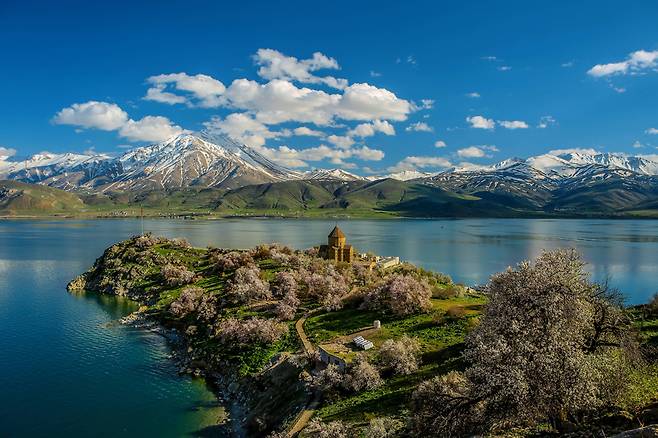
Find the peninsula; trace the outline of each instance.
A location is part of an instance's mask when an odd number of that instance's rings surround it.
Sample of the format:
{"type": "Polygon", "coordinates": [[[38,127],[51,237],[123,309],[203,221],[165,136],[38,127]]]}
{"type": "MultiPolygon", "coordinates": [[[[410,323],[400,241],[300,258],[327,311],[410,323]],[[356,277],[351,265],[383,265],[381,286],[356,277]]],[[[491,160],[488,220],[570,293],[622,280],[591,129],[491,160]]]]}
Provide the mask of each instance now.
{"type": "MultiPolygon", "coordinates": [[[[71,292],[85,291],[129,297],[143,305],[131,320],[152,320],[178,335],[182,372],[204,377],[227,404],[229,420],[215,427],[240,436],[354,436],[461,435],[471,431],[516,427],[532,435],[548,420],[552,429],[600,427],[610,432],[635,428],[638,422],[656,422],[658,376],[653,349],[658,341],[658,313],[655,305],[629,310],[593,294],[601,291],[577,275],[542,281],[526,288],[528,303],[516,298],[505,303],[515,276],[530,285],[534,276],[547,275],[542,269],[568,267],[578,272],[582,267],[576,254],[564,252],[548,253],[531,265],[526,264],[494,278],[484,293],[453,283],[447,275],[427,271],[400,260],[359,253],[337,226],[329,234],[327,244],[303,251],[272,243],[245,250],[193,247],[184,240],[141,235],[109,247],[90,269],[67,285],[71,292]],[[594,335],[580,313],[572,317],[582,325],[582,332],[570,329],[587,338],[589,351],[568,351],[599,371],[601,379],[583,375],[581,381],[570,382],[593,390],[591,405],[574,407],[574,416],[556,417],[548,407],[526,418],[527,413],[510,409],[501,424],[490,424],[479,416],[488,409],[499,409],[498,401],[478,393],[485,380],[495,378],[497,365],[514,372],[515,367],[533,368],[532,359],[522,365],[508,357],[497,357],[508,364],[485,363],[497,356],[490,350],[485,360],[478,356],[511,333],[507,329],[525,323],[522,347],[518,342],[521,331],[508,341],[510,349],[529,347],[542,332],[533,330],[537,318],[529,316],[532,306],[561,306],[565,304],[538,292],[554,280],[580,294],[578,313],[599,312],[601,318],[590,321],[598,331],[594,335]],[[605,399],[602,386],[611,371],[596,364],[626,358],[625,341],[635,345],[645,359],[626,368],[625,384],[604,389],[615,396],[605,399]],[[501,313],[507,313],[504,329],[496,325],[501,313]],[[457,395],[469,403],[455,403],[457,395]]],[[[547,374],[564,372],[549,360],[547,374]]],[[[570,343],[557,334],[545,342],[570,343]]],[[[570,364],[574,373],[583,364],[570,364]]],[[[521,382],[508,382],[509,388],[521,382]]]]}

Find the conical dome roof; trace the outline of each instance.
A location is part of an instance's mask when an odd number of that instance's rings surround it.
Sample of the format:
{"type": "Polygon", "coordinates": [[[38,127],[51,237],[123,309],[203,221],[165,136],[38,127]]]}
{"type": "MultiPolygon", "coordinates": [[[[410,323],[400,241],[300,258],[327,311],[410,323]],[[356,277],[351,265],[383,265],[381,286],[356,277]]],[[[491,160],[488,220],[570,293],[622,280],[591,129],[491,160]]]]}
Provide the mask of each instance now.
{"type": "Polygon", "coordinates": [[[338,226],[335,226],[333,230],[331,232],[328,237],[341,238],[345,238],[346,236],[338,226]]]}

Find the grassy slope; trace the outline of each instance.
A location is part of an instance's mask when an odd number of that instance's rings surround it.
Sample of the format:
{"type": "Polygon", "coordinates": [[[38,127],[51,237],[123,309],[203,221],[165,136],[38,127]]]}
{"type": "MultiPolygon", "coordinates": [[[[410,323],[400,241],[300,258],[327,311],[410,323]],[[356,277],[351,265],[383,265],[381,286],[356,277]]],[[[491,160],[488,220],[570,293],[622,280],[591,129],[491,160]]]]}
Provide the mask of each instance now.
{"type": "Polygon", "coordinates": [[[650,200],[658,194],[644,187],[626,191],[614,184],[606,184],[562,194],[543,212],[526,203],[489,193],[460,194],[416,183],[388,179],[373,182],[291,181],[247,186],[232,190],[205,188],[189,188],[177,190],[130,193],[75,194],[48,187],[6,181],[0,182],[0,186],[20,185],[24,194],[16,199],[0,199],[0,215],[11,216],[24,215],[49,216],[66,214],[76,216],[138,216],[142,210],[148,216],[190,215],[213,217],[236,216],[335,217],[383,218],[398,217],[541,217],[558,215],[570,217],[658,217],[658,204],[650,200]]]}
{"type": "Polygon", "coordinates": [[[14,216],[27,215],[39,215],[45,212],[49,214],[66,214],[81,212],[85,207],[83,202],[77,195],[61,190],[45,186],[29,184],[13,181],[0,181],[0,215],[14,216]]]}

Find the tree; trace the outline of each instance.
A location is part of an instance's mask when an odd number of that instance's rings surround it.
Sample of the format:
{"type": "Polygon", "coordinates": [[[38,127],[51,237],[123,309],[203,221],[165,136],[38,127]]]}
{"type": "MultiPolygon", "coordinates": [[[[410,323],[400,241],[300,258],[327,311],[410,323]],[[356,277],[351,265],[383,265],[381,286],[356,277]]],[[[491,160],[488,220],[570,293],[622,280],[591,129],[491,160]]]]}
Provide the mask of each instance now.
{"type": "Polygon", "coordinates": [[[172,314],[178,317],[184,317],[195,311],[204,292],[203,288],[195,287],[186,287],[181,292],[178,298],[171,303],[170,310],[172,314]]]}
{"type": "Polygon", "coordinates": [[[436,405],[422,407],[417,414],[422,418],[435,417],[429,426],[439,435],[474,433],[548,421],[559,429],[567,421],[576,421],[588,413],[612,401],[624,387],[624,374],[630,359],[628,352],[629,339],[627,321],[619,316],[623,313],[604,291],[605,287],[591,283],[580,256],[573,250],[558,250],[544,253],[533,262],[522,262],[515,268],[493,276],[487,287],[489,300],[479,325],[468,335],[464,358],[471,364],[464,374],[445,380],[437,380],[419,390],[418,401],[433,391],[436,405]],[[451,425],[456,417],[463,421],[459,426],[451,425]],[[426,413],[433,408],[432,416],[426,413]]]}
{"type": "Polygon", "coordinates": [[[308,295],[318,300],[326,310],[337,310],[341,308],[343,304],[342,300],[349,290],[347,283],[343,275],[335,270],[332,264],[323,263],[315,266],[311,266],[309,271],[305,272],[302,277],[308,295]]]}
{"type": "Polygon", "coordinates": [[[417,341],[411,338],[405,336],[397,341],[390,339],[384,342],[381,347],[379,353],[379,359],[383,366],[391,370],[395,374],[409,374],[414,372],[418,369],[420,348],[417,341]]]}
{"type": "Polygon", "coordinates": [[[268,299],[272,297],[269,288],[269,284],[260,277],[261,271],[255,266],[242,266],[236,270],[233,278],[228,285],[228,295],[231,300],[236,303],[246,303],[257,300],[268,299]]]}
{"type": "Polygon", "coordinates": [[[177,266],[170,264],[168,264],[162,267],[161,273],[167,285],[171,287],[179,286],[191,283],[195,279],[195,274],[183,266],[177,266]]]}
{"type": "Polygon", "coordinates": [[[361,356],[354,361],[350,366],[344,384],[345,388],[350,391],[357,392],[375,389],[383,384],[383,382],[378,371],[365,357],[361,356]]]}
{"type": "Polygon", "coordinates": [[[275,320],[258,318],[254,317],[246,320],[241,320],[234,318],[228,318],[220,322],[218,329],[218,333],[220,340],[225,343],[241,345],[254,342],[261,343],[271,343],[280,339],[288,331],[288,327],[284,324],[279,323],[275,320]]]}
{"type": "Polygon", "coordinates": [[[432,293],[430,287],[424,279],[419,280],[411,275],[394,274],[389,277],[383,282],[376,285],[367,292],[364,298],[363,307],[369,309],[382,309],[391,311],[395,315],[403,316],[427,311],[431,309],[431,300],[432,293]]]}

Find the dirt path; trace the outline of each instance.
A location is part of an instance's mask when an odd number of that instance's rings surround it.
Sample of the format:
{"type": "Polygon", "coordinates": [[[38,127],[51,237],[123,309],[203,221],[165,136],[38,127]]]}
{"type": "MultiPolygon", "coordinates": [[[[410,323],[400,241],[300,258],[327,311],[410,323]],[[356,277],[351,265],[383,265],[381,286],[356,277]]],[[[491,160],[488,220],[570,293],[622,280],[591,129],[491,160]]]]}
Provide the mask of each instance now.
{"type": "MultiPolygon", "coordinates": [[[[304,410],[300,412],[295,421],[288,431],[288,437],[293,437],[303,430],[314,414],[320,403],[320,398],[318,394],[314,393],[310,401],[304,410]]],[[[308,338],[304,330],[304,323],[311,313],[307,313],[295,322],[295,328],[302,343],[304,352],[307,354],[312,354],[315,350],[315,348],[308,338]]]]}
{"type": "Polygon", "coordinates": [[[307,313],[298,320],[297,320],[295,324],[295,328],[300,339],[302,341],[304,352],[308,354],[312,353],[316,350],[313,345],[308,338],[304,330],[304,324],[310,313],[307,313]]]}

